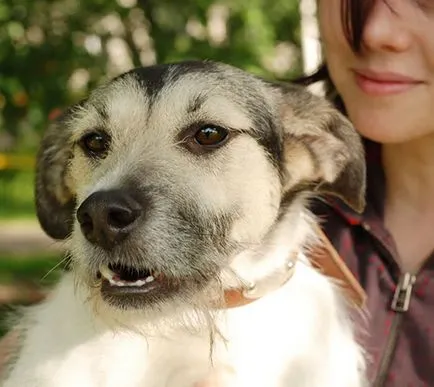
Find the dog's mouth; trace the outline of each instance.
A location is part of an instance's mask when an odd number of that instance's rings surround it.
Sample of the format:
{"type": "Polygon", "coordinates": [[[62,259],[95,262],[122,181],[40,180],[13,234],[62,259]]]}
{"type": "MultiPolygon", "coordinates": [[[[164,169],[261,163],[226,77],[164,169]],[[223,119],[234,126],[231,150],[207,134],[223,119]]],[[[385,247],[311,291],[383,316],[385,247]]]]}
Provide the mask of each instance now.
{"type": "Polygon", "coordinates": [[[97,276],[100,282],[100,290],[103,300],[112,306],[122,309],[142,309],[178,297],[185,297],[186,294],[194,294],[203,287],[206,282],[203,277],[198,278],[193,276],[174,277],[170,275],[155,270],[115,263],[100,266],[97,276]]]}
{"type": "Polygon", "coordinates": [[[162,293],[172,290],[176,287],[174,281],[170,281],[166,276],[161,273],[147,269],[133,267],[121,264],[111,264],[107,265],[101,265],[98,276],[100,276],[102,280],[101,290],[104,295],[117,295],[130,294],[143,295],[157,292],[162,293]]]}
{"type": "Polygon", "coordinates": [[[146,269],[139,269],[132,267],[120,264],[111,264],[107,265],[101,265],[100,270],[101,277],[109,282],[111,286],[118,287],[142,287],[148,284],[154,283],[156,281],[160,281],[165,277],[160,274],[150,270],[146,269]]]}

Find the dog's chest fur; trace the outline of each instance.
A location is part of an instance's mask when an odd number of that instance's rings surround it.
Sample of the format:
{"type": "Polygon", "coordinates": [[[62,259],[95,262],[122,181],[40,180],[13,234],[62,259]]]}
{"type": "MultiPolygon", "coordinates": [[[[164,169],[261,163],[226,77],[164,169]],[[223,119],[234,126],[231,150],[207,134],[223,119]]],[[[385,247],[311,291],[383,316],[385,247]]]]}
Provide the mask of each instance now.
{"type": "Polygon", "coordinates": [[[292,385],[299,387],[360,387],[360,376],[356,369],[345,365],[361,362],[360,350],[354,343],[348,321],[343,313],[343,302],[328,279],[320,275],[309,267],[308,263],[300,261],[292,279],[276,291],[246,306],[222,311],[217,321],[222,334],[228,340],[227,345],[217,338],[211,356],[210,351],[209,332],[205,330],[203,335],[188,333],[185,328],[175,329],[165,337],[146,337],[119,329],[115,331],[103,329],[93,318],[86,304],[75,294],[71,276],[65,276],[51,300],[40,308],[33,316],[37,320],[27,339],[27,344],[16,367],[22,371],[31,370],[27,378],[22,374],[13,376],[4,386],[41,387],[116,387],[120,386],[139,387],[193,387],[216,377],[220,387],[268,386],[281,387],[292,385]],[[35,348],[45,350],[37,354],[32,352],[35,348]],[[63,316],[62,322],[58,321],[55,316],[63,316]]]}

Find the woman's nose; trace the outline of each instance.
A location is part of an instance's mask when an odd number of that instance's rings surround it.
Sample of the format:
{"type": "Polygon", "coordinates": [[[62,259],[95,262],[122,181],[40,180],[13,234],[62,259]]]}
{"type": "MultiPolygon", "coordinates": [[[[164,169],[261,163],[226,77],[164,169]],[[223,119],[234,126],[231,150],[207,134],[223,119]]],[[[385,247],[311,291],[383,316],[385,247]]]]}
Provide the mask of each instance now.
{"type": "Polygon", "coordinates": [[[381,51],[398,52],[406,51],[411,45],[412,41],[412,33],[409,27],[409,24],[405,14],[400,11],[404,11],[400,5],[400,1],[396,1],[393,6],[382,0],[377,0],[369,16],[363,32],[362,41],[364,50],[375,52],[381,51]]]}

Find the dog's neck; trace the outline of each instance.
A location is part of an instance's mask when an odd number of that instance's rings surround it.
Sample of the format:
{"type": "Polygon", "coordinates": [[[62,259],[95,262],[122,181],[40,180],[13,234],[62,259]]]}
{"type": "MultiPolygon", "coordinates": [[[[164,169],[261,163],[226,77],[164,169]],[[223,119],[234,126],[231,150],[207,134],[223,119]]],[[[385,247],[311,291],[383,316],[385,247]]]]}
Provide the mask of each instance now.
{"type": "Polygon", "coordinates": [[[300,198],[282,213],[263,239],[262,243],[257,247],[243,251],[233,258],[230,265],[228,279],[223,275],[223,282],[225,286],[225,296],[227,304],[232,303],[246,303],[250,300],[257,299],[282,286],[292,275],[298,262],[305,261],[304,252],[315,242],[314,221],[306,208],[304,199],[300,198]]]}
{"type": "Polygon", "coordinates": [[[322,231],[313,215],[307,210],[305,198],[301,198],[284,212],[266,235],[261,245],[254,249],[245,250],[233,259],[230,267],[231,273],[235,275],[236,281],[227,280],[224,295],[224,307],[228,308],[246,305],[283,286],[292,276],[298,264],[304,264],[311,265],[340,285],[346,293],[349,302],[358,307],[362,307],[366,300],[366,294],[322,231]]]}

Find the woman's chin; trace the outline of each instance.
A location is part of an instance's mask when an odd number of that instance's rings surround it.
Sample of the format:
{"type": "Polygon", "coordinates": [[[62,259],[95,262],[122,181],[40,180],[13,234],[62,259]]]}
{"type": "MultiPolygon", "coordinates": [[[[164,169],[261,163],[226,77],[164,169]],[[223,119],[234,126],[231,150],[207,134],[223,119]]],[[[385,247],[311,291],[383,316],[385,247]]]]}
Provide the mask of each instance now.
{"type": "Polygon", "coordinates": [[[360,104],[355,104],[353,109],[349,104],[347,108],[349,117],[359,133],[364,137],[375,142],[387,144],[395,144],[413,141],[426,137],[434,137],[434,122],[424,118],[423,115],[413,110],[412,114],[410,108],[400,109],[396,107],[378,106],[377,108],[369,107],[364,107],[360,104]]]}

